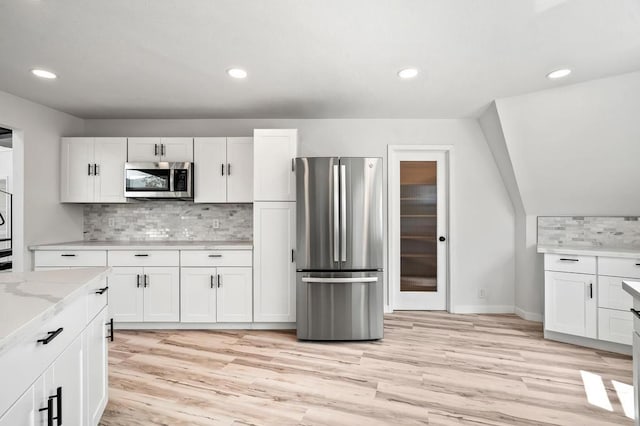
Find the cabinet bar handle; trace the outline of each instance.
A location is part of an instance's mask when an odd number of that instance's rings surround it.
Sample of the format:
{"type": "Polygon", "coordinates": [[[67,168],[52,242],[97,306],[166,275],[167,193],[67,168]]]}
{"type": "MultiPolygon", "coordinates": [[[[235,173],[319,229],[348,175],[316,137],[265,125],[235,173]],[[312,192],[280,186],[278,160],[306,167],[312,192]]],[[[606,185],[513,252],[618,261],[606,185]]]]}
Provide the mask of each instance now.
{"type": "Polygon", "coordinates": [[[53,426],[53,399],[51,396],[47,401],[47,407],[41,408],[37,411],[40,411],[38,412],[47,411],[47,426],[53,426]]]}
{"type": "Polygon", "coordinates": [[[636,263],[635,266],[640,266],[640,263],[636,263]]]}
{"type": "Polygon", "coordinates": [[[221,176],[224,176],[225,165],[223,164],[221,164],[221,176]]]}
{"type": "Polygon", "coordinates": [[[91,176],[91,165],[89,162],[88,167],[88,175],[91,176]]]}
{"type": "Polygon", "coordinates": [[[61,257],[74,257],[77,255],[75,254],[61,254],[61,257]]]}
{"type": "Polygon", "coordinates": [[[294,256],[294,251],[292,248],[291,253],[291,262],[293,263],[295,261],[294,256]]]}
{"type": "Polygon", "coordinates": [[[291,163],[291,171],[294,172],[295,170],[295,158],[292,158],[291,163]]]}
{"type": "Polygon", "coordinates": [[[144,286],[145,288],[149,286],[149,279],[147,274],[144,274],[144,286]]]}
{"type": "Polygon", "coordinates": [[[112,317],[105,325],[109,326],[109,332],[110,334],[105,337],[110,340],[112,343],[114,340],[114,321],[112,317]]]}
{"type": "Polygon", "coordinates": [[[56,391],[56,395],[52,397],[50,397],[50,399],[55,398],[57,399],[57,416],[52,418],[57,420],[57,426],[61,426],[62,424],[62,387],[58,387],[56,391]]]}
{"type": "Polygon", "coordinates": [[[161,156],[164,156],[165,154],[165,145],[163,144],[160,145],[160,150],[161,156]]]}
{"type": "Polygon", "coordinates": [[[133,256],[138,257],[147,257],[150,255],[146,254],[136,254],[133,256]]]}
{"type": "Polygon", "coordinates": [[[631,308],[630,311],[634,313],[634,315],[640,319],[640,311],[637,310],[633,308],[631,308]]]}
{"type": "Polygon", "coordinates": [[[591,283],[589,285],[590,297],[592,300],[593,296],[593,284],[591,283]]]}
{"type": "Polygon", "coordinates": [[[210,288],[213,289],[214,287],[214,277],[212,274],[210,277],[210,288]]]}
{"type": "Polygon", "coordinates": [[[49,331],[47,337],[43,339],[39,339],[36,341],[45,345],[49,343],[63,331],[63,327],[61,327],[54,331],[49,331]]]}
{"type": "Polygon", "coordinates": [[[140,275],[139,274],[135,277],[137,277],[137,281],[136,281],[138,289],[140,287],[141,283],[140,275]]]}
{"type": "Polygon", "coordinates": [[[157,156],[158,154],[158,144],[154,144],[154,155],[157,156]]]}
{"type": "Polygon", "coordinates": [[[94,175],[98,176],[99,174],[99,165],[98,165],[94,163],[94,175]]]}
{"type": "Polygon", "coordinates": [[[563,258],[558,259],[561,261],[565,261],[578,262],[579,260],[579,259],[563,258]]]}
{"type": "Polygon", "coordinates": [[[222,283],[221,282],[221,278],[219,273],[217,276],[217,287],[220,288],[222,283]]]}
{"type": "Polygon", "coordinates": [[[221,258],[222,256],[222,254],[209,254],[208,257],[213,258],[221,258]]]}
{"type": "Polygon", "coordinates": [[[108,289],[110,287],[106,286],[102,288],[101,288],[96,291],[95,290],[95,294],[99,294],[100,295],[104,294],[108,289]]]}
{"type": "Polygon", "coordinates": [[[231,166],[229,162],[227,165],[227,176],[230,176],[231,174],[231,166]]]}

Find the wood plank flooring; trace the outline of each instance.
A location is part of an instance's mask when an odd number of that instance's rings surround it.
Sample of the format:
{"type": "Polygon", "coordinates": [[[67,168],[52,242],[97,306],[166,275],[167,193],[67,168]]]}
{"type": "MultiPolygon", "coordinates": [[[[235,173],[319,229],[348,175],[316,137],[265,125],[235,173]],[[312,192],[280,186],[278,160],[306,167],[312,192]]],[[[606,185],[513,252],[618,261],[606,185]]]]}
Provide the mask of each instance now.
{"type": "Polygon", "coordinates": [[[633,423],[625,415],[611,380],[631,385],[632,366],[630,357],[544,340],[540,323],[527,322],[513,315],[456,315],[438,312],[399,312],[385,316],[385,338],[379,342],[321,343],[298,342],[291,331],[116,331],[116,341],[110,344],[110,400],[102,420],[102,425],[302,425],[471,425],[629,425],[633,423]],[[601,376],[612,411],[589,404],[580,370],[601,376]]]}

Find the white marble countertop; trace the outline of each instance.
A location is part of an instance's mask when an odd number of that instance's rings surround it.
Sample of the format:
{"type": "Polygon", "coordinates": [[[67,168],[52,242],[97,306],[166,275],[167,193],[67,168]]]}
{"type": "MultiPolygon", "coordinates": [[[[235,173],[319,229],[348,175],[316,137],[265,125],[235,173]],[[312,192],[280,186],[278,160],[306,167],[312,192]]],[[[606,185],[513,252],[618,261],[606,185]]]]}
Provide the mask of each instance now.
{"type": "Polygon", "coordinates": [[[74,241],[58,243],[37,245],[29,246],[29,250],[143,250],[147,249],[168,250],[249,250],[253,248],[253,241],[74,241]]]}
{"type": "Polygon", "coordinates": [[[559,246],[537,245],[537,253],[577,255],[584,255],[610,257],[633,258],[640,258],[640,249],[609,247],[593,247],[559,246]]]}
{"type": "Polygon", "coordinates": [[[44,322],[50,318],[63,307],[85,293],[83,289],[87,284],[105,277],[110,268],[102,267],[98,268],[89,268],[18,273],[0,273],[0,353],[4,352],[13,342],[20,341],[23,336],[37,330],[44,322]]]}
{"type": "Polygon", "coordinates": [[[640,282],[636,281],[627,280],[623,280],[622,285],[623,289],[628,293],[632,295],[635,298],[640,299],[640,282]]]}

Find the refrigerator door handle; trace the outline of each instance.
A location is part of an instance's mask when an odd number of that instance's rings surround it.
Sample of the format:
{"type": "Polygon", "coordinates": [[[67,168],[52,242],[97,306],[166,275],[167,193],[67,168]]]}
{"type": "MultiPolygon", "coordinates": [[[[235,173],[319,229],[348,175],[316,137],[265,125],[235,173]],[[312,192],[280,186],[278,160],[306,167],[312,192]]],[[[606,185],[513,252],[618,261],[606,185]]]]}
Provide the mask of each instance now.
{"type": "Polygon", "coordinates": [[[302,282],[311,283],[356,283],[377,282],[379,277],[365,277],[335,278],[313,277],[302,277],[302,282]]]}
{"type": "Polygon", "coordinates": [[[339,241],[340,237],[339,232],[339,209],[340,205],[339,198],[339,184],[338,165],[333,165],[333,262],[339,262],[339,241]]]}
{"type": "Polygon", "coordinates": [[[341,262],[347,262],[346,231],[346,208],[347,204],[346,195],[346,165],[340,165],[340,193],[341,197],[340,210],[341,216],[340,220],[341,232],[341,249],[340,247],[341,255],[341,262]]]}

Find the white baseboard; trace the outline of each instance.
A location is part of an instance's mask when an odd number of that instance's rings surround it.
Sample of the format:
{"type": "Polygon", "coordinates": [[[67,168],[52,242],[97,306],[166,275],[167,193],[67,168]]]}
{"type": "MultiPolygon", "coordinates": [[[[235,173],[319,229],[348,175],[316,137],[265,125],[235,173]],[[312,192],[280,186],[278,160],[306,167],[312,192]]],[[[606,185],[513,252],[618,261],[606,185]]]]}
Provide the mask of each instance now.
{"type": "Polygon", "coordinates": [[[625,355],[632,355],[632,346],[622,344],[583,337],[564,334],[547,330],[544,330],[544,338],[547,339],[561,342],[576,345],[583,346],[606,351],[613,352],[625,355]]]}
{"type": "Polygon", "coordinates": [[[239,329],[254,330],[296,330],[296,323],[155,323],[151,322],[123,323],[114,322],[114,328],[117,330],[235,330],[239,329]]]}
{"type": "Polygon", "coordinates": [[[462,314],[470,314],[474,313],[485,314],[489,314],[496,313],[494,314],[507,313],[514,313],[514,306],[510,305],[457,305],[451,308],[451,313],[462,314]]]}
{"type": "Polygon", "coordinates": [[[515,314],[524,319],[529,321],[542,322],[543,322],[543,315],[539,313],[529,312],[517,307],[515,309],[515,314]]]}

